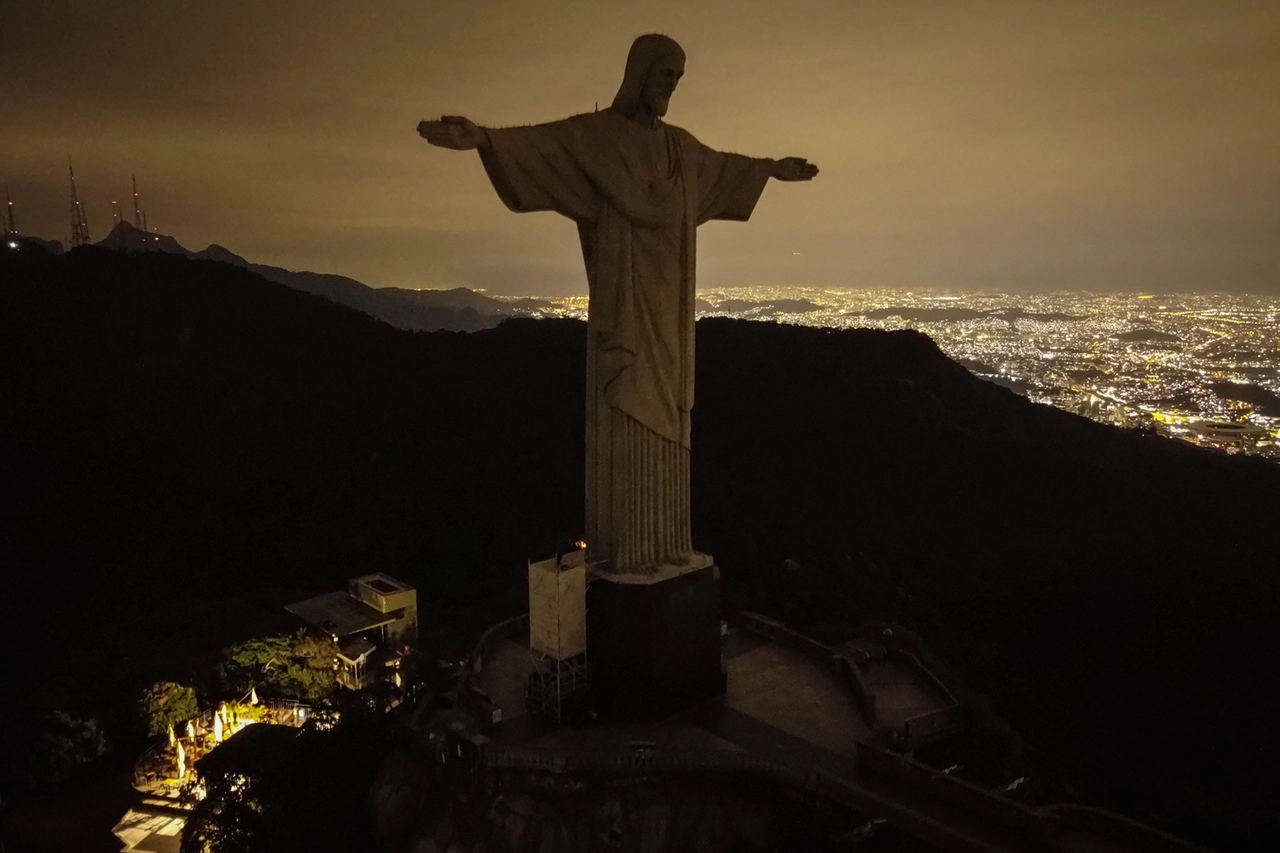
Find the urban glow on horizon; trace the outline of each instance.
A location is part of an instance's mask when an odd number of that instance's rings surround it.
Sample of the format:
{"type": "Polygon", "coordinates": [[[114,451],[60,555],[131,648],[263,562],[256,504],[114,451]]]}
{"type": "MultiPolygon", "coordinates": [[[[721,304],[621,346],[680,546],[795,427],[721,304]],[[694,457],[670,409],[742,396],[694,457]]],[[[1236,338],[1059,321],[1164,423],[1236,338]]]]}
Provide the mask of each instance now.
{"type": "MultiPolygon", "coordinates": [[[[981,376],[1044,403],[1112,424],[1133,427],[1146,426],[1172,436],[1229,452],[1257,453],[1280,462],[1280,297],[1223,294],[1039,293],[964,292],[933,290],[771,287],[700,289],[699,317],[722,316],[834,328],[916,329],[927,334],[951,357],[981,376]]],[[[543,305],[515,312],[536,316],[586,317],[587,297],[544,298],[543,305]]]]}

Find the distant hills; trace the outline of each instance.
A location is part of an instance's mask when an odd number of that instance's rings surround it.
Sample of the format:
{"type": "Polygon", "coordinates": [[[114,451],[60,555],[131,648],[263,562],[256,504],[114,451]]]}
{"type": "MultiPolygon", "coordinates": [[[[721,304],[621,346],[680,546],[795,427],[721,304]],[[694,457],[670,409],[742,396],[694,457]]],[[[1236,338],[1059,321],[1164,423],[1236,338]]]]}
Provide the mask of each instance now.
{"type": "Polygon", "coordinates": [[[864,316],[870,319],[882,319],[897,318],[911,322],[930,322],[959,321],[990,317],[1012,321],[1023,318],[1043,322],[1084,320],[1084,316],[1058,312],[1029,312],[1019,308],[987,311],[962,307],[923,307],[893,306],[859,312],[857,316],[864,316]]]}
{"type": "Polygon", "coordinates": [[[773,300],[756,301],[740,299],[725,299],[718,303],[713,303],[705,299],[700,298],[696,300],[695,308],[698,313],[711,313],[715,312],[740,315],[748,315],[756,319],[765,319],[787,314],[809,313],[821,310],[821,306],[807,299],[797,298],[784,298],[773,300]]]}
{"type": "Polygon", "coordinates": [[[5,240],[11,244],[16,244],[21,247],[32,247],[55,254],[62,254],[66,249],[60,241],[48,240],[42,238],[18,234],[6,236],[5,240]]]}
{"type": "Polygon", "coordinates": [[[305,271],[293,271],[268,265],[253,263],[221,246],[213,244],[201,251],[189,251],[170,236],[140,231],[126,221],[121,221],[97,247],[131,253],[154,252],[183,255],[194,260],[207,260],[234,265],[251,271],[270,281],[322,297],[362,312],[397,328],[414,331],[474,331],[495,326],[505,317],[515,315],[523,308],[541,306],[536,300],[500,301],[464,288],[445,290],[413,290],[397,288],[374,288],[346,276],[305,271]]]}
{"type": "MultiPolygon", "coordinates": [[[[0,766],[20,755],[41,715],[58,707],[120,726],[143,683],[180,675],[227,642],[276,623],[283,602],[335,588],[355,573],[382,569],[418,587],[424,643],[447,657],[488,623],[525,607],[525,560],[545,556],[582,533],[585,323],[515,319],[470,335],[406,333],[361,312],[280,284],[210,248],[202,261],[177,252],[121,252],[89,247],[59,256],[0,252],[0,617],[11,637],[32,641],[39,653],[11,655],[6,676],[22,689],[0,691],[0,766]]],[[[1280,735],[1272,673],[1280,666],[1280,524],[1280,467],[1257,459],[1220,455],[1142,431],[1111,428],[1027,400],[970,374],[921,333],[823,329],[718,319],[699,322],[693,467],[694,541],[722,567],[726,609],[753,608],[816,631],[866,623],[916,633],[1025,739],[1029,797],[1096,801],[1228,850],[1279,833],[1280,735]]],[[[978,728],[959,748],[979,753],[990,732],[978,728]]]]}
{"type": "Polygon", "coordinates": [[[1257,413],[1270,417],[1280,417],[1280,396],[1260,385],[1221,381],[1209,383],[1208,388],[1222,399],[1240,401],[1250,404],[1257,413]]]}
{"type": "Polygon", "coordinates": [[[1177,335],[1149,328],[1138,328],[1116,334],[1114,338],[1119,341],[1130,342],[1169,343],[1175,343],[1181,340],[1177,335]]]}

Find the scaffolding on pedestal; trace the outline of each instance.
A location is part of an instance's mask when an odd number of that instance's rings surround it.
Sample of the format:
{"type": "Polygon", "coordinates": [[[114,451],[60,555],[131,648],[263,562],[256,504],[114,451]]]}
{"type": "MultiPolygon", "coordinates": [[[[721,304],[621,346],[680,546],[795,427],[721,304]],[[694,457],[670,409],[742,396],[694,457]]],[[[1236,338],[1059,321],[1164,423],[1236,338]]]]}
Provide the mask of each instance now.
{"type": "Polygon", "coordinates": [[[579,714],[586,710],[590,694],[590,670],[585,653],[568,659],[534,655],[534,665],[527,684],[527,699],[530,713],[542,716],[559,722],[579,714]]]}
{"type": "Polygon", "coordinates": [[[529,713],[560,721],[586,711],[590,695],[590,670],[586,655],[586,551],[583,549],[529,565],[530,647],[532,666],[526,688],[529,713]]]}

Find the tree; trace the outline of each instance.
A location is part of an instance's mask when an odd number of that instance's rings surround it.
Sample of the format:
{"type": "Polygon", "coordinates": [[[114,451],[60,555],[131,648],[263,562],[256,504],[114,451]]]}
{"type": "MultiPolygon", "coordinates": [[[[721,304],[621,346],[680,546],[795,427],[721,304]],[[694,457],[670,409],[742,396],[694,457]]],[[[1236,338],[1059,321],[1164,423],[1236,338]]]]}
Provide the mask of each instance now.
{"type": "Polygon", "coordinates": [[[299,698],[314,702],[332,693],[335,686],[335,668],[338,644],[329,637],[319,638],[301,631],[295,636],[294,654],[285,672],[288,689],[299,698]]]}
{"type": "Polygon", "coordinates": [[[335,687],[334,671],[338,645],[332,639],[316,637],[301,630],[295,634],[283,634],[251,639],[231,646],[223,651],[222,672],[229,689],[235,692],[246,692],[252,687],[267,688],[283,696],[314,702],[330,694],[335,687]]]}
{"type": "Polygon", "coordinates": [[[269,827],[263,813],[264,807],[258,796],[255,782],[238,778],[219,777],[203,781],[208,793],[194,804],[181,835],[180,853],[256,853],[272,850],[269,827]]]}
{"type": "Polygon", "coordinates": [[[26,773],[27,782],[33,786],[49,784],[68,778],[77,767],[107,753],[108,744],[95,719],[80,719],[62,711],[54,711],[45,721],[32,749],[26,773]]]}
{"type": "Polygon", "coordinates": [[[140,715],[149,735],[164,734],[169,728],[196,716],[198,712],[198,706],[194,689],[170,681],[161,681],[153,684],[144,691],[138,703],[140,715]]]}

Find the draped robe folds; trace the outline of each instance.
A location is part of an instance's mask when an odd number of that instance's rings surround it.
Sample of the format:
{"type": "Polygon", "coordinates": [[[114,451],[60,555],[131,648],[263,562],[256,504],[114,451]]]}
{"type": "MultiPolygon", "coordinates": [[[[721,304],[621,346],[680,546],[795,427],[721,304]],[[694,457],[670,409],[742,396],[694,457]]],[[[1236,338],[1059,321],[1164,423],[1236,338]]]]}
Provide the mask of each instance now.
{"type": "Polygon", "coordinates": [[[555,211],[577,222],[591,294],[588,323],[586,535],[591,559],[606,561],[608,572],[644,575],[694,563],[690,529],[690,415],[693,404],[696,226],[711,219],[747,221],[770,175],[770,161],[712,151],[684,130],[662,123],[646,128],[610,109],[535,126],[488,130],[490,145],[480,151],[485,170],[502,201],[514,212],[555,211]]]}

